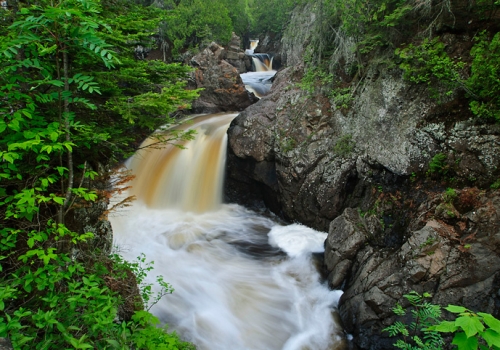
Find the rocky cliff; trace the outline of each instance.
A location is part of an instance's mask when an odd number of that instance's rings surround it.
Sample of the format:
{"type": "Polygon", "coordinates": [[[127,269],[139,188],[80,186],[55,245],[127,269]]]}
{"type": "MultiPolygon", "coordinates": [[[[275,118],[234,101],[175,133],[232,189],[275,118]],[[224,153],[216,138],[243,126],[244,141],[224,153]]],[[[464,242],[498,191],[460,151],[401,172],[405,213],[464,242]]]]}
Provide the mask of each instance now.
{"type": "MultiPolygon", "coordinates": [[[[402,295],[412,290],[432,292],[434,303],[454,303],[499,316],[500,251],[498,247],[500,202],[498,190],[491,190],[489,186],[500,178],[500,125],[473,117],[463,93],[456,89],[439,100],[430,96],[427,86],[408,82],[397,65],[389,62],[394,49],[381,49],[367,62],[362,76],[351,87],[351,93],[343,100],[320,86],[313,91],[306,91],[301,84],[305,71],[304,56],[317,22],[312,8],[295,12],[282,40],[282,57],[287,67],[278,72],[270,94],[245,110],[234,120],[228,132],[229,142],[227,198],[253,205],[265,205],[283,217],[328,232],[325,259],[331,287],[345,290],[340,305],[340,312],[348,332],[354,334],[357,346],[362,349],[389,349],[394,341],[380,331],[394,320],[392,309],[397,302],[404,302],[402,295]]],[[[449,51],[471,46],[465,14],[452,19],[460,24],[453,27],[442,24],[441,36],[449,51]]],[[[333,55],[330,65],[343,73],[349,71],[353,61],[349,47],[355,42],[346,38],[342,54],[333,55]]]]}
{"type": "Polygon", "coordinates": [[[247,71],[247,66],[251,67],[251,63],[249,59],[240,48],[240,40],[233,32],[233,37],[227,49],[213,42],[197,54],[185,61],[195,69],[188,84],[188,88],[195,89],[201,88],[200,96],[192,104],[192,112],[197,113],[213,113],[229,111],[237,111],[242,110],[258,100],[246,90],[239,74],[247,71]]]}

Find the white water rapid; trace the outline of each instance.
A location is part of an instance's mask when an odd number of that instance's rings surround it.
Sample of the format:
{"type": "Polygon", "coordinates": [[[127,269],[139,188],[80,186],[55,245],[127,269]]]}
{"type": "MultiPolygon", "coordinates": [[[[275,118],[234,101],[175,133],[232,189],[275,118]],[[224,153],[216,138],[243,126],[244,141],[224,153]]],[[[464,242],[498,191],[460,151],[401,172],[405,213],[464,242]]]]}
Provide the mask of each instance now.
{"type": "Polygon", "coordinates": [[[272,85],[272,79],[277,72],[273,69],[273,57],[267,54],[263,54],[261,53],[255,54],[254,51],[260,41],[257,40],[250,40],[250,49],[246,49],[246,54],[251,57],[255,71],[244,73],[240,75],[248,91],[253,92],[256,97],[260,98],[269,92],[272,85]]]}
{"type": "Polygon", "coordinates": [[[128,162],[128,166],[136,175],[131,192],[123,195],[135,194],[138,198],[130,207],[120,210],[110,217],[114,232],[114,244],[127,260],[133,260],[143,252],[154,262],[154,270],[148,278],[153,282],[156,275],[162,275],[175,289],[173,294],[166,296],[150,310],[185,339],[192,342],[201,350],[324,350],[333,348],[341,342],[341,330],[334,322],[332,314],[341,292],[331,291],[321,282],[312,257],[312,252],[322,252],[326,234],[297,224],[284,226],[272,219],[235,204],[222,204],[221,199],[226,143],[226,131],[235,114],[219,114],[195,119],[190,127],[197,130],[196,140],[184,144],[187,149],[182,150],[169,146],[162,149],[142,149],[128,162]]]}

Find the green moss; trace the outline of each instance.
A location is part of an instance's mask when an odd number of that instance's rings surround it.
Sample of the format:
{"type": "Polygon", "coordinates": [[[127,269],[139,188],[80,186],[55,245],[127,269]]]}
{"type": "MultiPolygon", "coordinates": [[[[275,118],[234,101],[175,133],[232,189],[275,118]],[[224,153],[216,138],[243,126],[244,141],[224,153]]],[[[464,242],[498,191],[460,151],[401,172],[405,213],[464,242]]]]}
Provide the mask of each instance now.
{"type": "Polygon", "coordinates": [[[499,189],[500,187],[500,179],[498,179],[492,184],[491,184],[490,188],[495,189],[499,189]]]}

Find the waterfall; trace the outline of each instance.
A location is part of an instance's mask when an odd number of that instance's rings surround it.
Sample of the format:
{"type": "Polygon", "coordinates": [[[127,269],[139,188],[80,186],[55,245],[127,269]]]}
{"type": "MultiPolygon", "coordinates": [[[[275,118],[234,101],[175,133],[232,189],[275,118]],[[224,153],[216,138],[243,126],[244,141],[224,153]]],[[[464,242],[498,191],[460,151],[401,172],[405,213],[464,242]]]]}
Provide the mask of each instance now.
{"type": "Polygon", "coordinates": [[[222,114],[208,119],[199,117],[194,123],[188,124],[189,128],[197,131],[196,138],[182,149],[173,145],[159,148],[147,148],[157,140],[155,139],[147,139],[133,158],[129,161],[129,167],[136,176],[132,184],[132,193],[136,198],[152,208],[174,208],[186,211],[201,212],[218,209],[222,201],[223,174],[225,161],[225,150],[227,142],[226,132],[232,119],[237,115],[235,114],[222,114]]]}
{"type": "Polygon", "coordinates": [[[270,54],[262,53],[255,54],[254,51],[258,44],[259,40],[250,40],[250,48],[245,51],[246,55],[251,56],[255,72],[248,72],[240,75],[243,81],[247,90],[253,93],[256,97],[260,98],[269,92],[272,85],[271,80],[277,72],[273,70],[273,58],[270,54]]]}
{"type": "Polygon", "coordinates": [[[273,57],[267,54],[252,54],[252,59],[255,69],[256,72],[263,72],[272,71],[272,67],[273,57]]]}
{"type": "Polygon", "coordinates": [[[259,41],[258,39],[256,40],[250,40],[250,50],[252,50],[252,52],[255,50],[258,45],[259,41]]]}
{"type": "MultiPolygon", "coordinates": [[[[185,150],[169,146],[162,148],[142,148],[126,164],[136,176],[131,189],[122,196],[136,195],[137,199],[131,206],[121,210],[110,217],[114,233],[114,244],[126,260],[132,260],[144,251],[149,261],[154,260],[154,269],[147,277],[153,283],[155,275],[162,275],[175,289],[174,293],[166,296],[150,310],[185,339],[192,342],[201,350],[323,350],[342,345],[344,341],[341,328],[335,323],[333,316],[341,293],[337,291],[330,291],[322,281],[316,269],[312,253],[322,253],[326,234],[297,224],[285,226],[271,216],[261,215],[236,204],[221,204],[221,198],[226,142],[226,131],[235,114],[219,114],[195,118],[188,127],[197,130],[196,139],[184,143],[185,150]]],[[[143,146],[155,143],[151,138],[143,146]]]]}

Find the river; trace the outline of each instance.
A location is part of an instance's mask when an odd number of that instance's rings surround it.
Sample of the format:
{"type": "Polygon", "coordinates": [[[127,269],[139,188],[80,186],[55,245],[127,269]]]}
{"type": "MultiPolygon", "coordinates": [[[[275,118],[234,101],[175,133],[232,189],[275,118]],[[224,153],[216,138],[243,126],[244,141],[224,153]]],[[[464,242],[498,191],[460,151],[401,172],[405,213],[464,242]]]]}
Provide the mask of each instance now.
{"type": "MultiPolygon", "coordinates": [[[[137,152],[126,164],[135,176],[130,190],[113,199],[116,203],[124,196],[134,195],[137,199],[129,207],[121,209],[110,216],[114,234],[114,246],[125,259],[132,261],[142,253],[154,263],[154,270],[148,275],[148,281],[154,284],[155,276],[160,275],[176,289],[152,307],[151,311],[185,339],[192,342],[201,350],[315,350],[330,349],[342,342],[342,330],[336,324],[333,317],[341,292],[329,290],[317,270],[314,254],[323,252],[323,244],[327,234],[296,224],[286,225],[268,213],[258,213],[235,204],[222,204],[222,194],[227,141],[226,131],[236,114],[216,114],[192,119],[186,128],[197,130],[195,140],[184,143],[184,150],[170,145],[161,148],[147,147],[137,152]]],[[[154,140],[146,140],[143,146],[151,145],[154,140]]]]}

